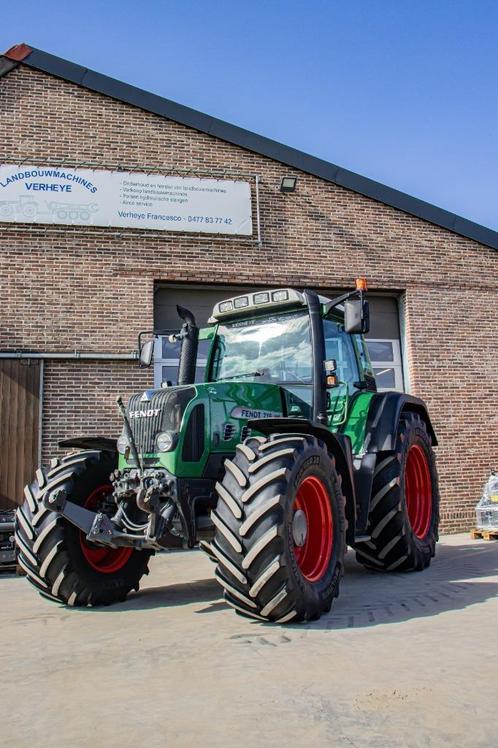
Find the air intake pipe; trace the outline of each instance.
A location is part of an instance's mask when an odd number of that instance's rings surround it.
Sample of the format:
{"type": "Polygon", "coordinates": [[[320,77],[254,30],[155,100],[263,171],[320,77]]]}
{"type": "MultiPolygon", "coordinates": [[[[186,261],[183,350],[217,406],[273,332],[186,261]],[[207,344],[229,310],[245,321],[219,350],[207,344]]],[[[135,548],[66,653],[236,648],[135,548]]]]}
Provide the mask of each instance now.
{"type": "Polygon", "coordinates": [[[194,315],[190,311],[183,307],[177,305],[177,310],[179,317],[184,321],[179,335],[182,341],[179,366],[178,379],[178,385],[193,384],[195,379],[198,346],[199,328],[197,327],[194,315]]]}

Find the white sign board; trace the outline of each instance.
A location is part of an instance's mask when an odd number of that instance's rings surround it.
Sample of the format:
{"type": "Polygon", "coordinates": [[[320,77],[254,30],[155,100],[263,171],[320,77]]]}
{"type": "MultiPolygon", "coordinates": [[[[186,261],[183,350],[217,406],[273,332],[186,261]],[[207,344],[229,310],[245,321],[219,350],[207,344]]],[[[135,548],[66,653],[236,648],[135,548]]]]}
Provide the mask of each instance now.
{"type": "Polygon", "coordinates": [[[171,177],[156,174],[134,173],[26,165],[0,165],[0,222],[105,226],[172,231],[252,235],[251,193],[249,182],[215,179],[171,177]]]}

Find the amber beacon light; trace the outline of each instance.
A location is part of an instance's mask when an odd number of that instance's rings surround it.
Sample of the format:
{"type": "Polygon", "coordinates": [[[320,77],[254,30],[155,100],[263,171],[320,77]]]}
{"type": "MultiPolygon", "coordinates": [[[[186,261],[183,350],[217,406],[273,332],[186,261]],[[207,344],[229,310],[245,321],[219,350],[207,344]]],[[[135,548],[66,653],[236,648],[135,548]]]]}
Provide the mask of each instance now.
{"type": "Polygon", "coordinates": [[[355,279],[356,289],[359,291],[367,291],[367,280],[365,277],[361,277],[355,279]]]}

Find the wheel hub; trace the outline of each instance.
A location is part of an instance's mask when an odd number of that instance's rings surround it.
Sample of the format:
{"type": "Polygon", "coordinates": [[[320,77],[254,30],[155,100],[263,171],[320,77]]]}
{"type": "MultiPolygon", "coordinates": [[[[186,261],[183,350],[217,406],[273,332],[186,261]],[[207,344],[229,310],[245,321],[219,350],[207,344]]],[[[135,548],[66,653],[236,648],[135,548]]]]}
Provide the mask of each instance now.
{"type": "Polygon", "coordinates": [[[408,452],[406,463],[404,482],[406,501],[410,524],[415,535],[420,539],[424,539],[429,532],[432,516],[432,481],[428,462],[426,454],[419,444],[412,444],[408,452]]]}
{"type": "MultiPolygon", "coordinates": [[[[132,548],[125,547],[117,548],[110,548],[93,543],[87,539],[84,533],[81,530],[79,534],[81,550],[85,559],[93,570],[103,574],[111,574],[120,571],[126,564],[130,558],[133,552],[132,548]]],[[[84,503],[85,508],[96,511],[102,511],[105,505],[106,500],[112,492],[112,486],[109,484],[104,484],[93,491],[87,498],[84,503]]]]}
{"type": "Polygon", "coordinates": [[[297,509],[294,514],[292,524],[292,534],[295,547],[303,547],[306,541],[308,532],[307,518],[304,511],[300,509],[297,509]]]}
{"type": "Polygon", "coordinates": [[[291,528],[294,546],[294,554],[301,573],[310,582],[315,583],[322,579],[329,567],[333,550],[334,538],[334,526],[330,498],[326,487],[320,478],[314,475],[308,475],[300,484],[297,491],[293,506],[294,511],[291,528]]]}

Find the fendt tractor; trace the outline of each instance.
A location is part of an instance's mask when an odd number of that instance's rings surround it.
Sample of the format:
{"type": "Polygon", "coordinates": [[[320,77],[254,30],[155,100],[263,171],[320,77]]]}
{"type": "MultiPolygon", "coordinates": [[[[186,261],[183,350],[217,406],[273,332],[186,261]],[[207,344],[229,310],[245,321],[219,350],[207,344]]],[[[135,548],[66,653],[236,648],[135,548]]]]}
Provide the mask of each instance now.
{"type": "MultiPolygon", "coordinates": [[[[161,387],[133,395],[126,406],[117,398],[124,427],[118,440],[93,435],[61,441],[59,446],[76,450],[38,470],[34,482],[25,488],[25,503],[18,509],[15,533],[20,562],[30,582],[47,598],[72,606],[95,606],[124,600],[148,571],[149,557],[159,550],[200,546],[216,564],[215,574],[227,602],[242,615],[279,623],[316,619],[329,609],[338,593],[347,545],[355,549],[358,561],[370,570],[403,572],[422,570],[431,563],[438,535],[439,501],[434,452],[436,437],[423,401],[406,393],[377,391],[363,334],[369,331],[369,312],[365,279],[358,279],[356,289],[330,300],[310,290],[278,289],[248,293],[216,303],[207,328],[199,330],[191,312],[178,306],[182,327],[171,339],[181,346],[177,385],[164,381],[161,387]],[[198,340],[209,341],[209,353],[202,383],[196,382],[198,340]]],[[[142,367],[152,364],[155,333],[139,335],[139,357],[142,367]]]]}

